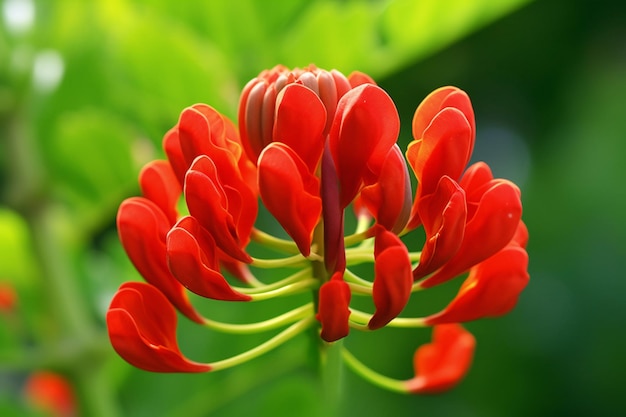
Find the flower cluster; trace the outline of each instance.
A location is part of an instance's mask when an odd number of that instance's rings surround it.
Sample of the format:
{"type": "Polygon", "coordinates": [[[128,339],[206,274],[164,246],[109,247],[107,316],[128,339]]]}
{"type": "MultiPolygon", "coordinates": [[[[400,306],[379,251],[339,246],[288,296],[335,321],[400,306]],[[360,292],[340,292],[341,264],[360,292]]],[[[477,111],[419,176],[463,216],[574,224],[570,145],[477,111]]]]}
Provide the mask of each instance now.
{"type": "Polygon", "coordinates": [[[244,87],[240,101],[237,126],[209,105],[200,104],[184,109],[176,126],[165,135],[163,143],[167,159],[151,162],[140,172],[141,197],[131,197],[121,204],[116,222],[124,250],[147,283],[125,282],[114,296],[106,317],[112,345],[121,357],[141,369],[158,372],[206,372],[231,366],[265,353],[314,325],[324,343],[333,343],[349,335],[350,330],[371,331],[387,326],[433,328],[433,341],[418,348],[414,358],[415,376],[408,380],[394,380],[375,373],[342,346],[342,357],[348,366],[372,382],[400,392],[423,393],[438,392],[454,385],[466,374],[473,357],[475,339],[460,323],[510,312],[528,281],[526,244],[528,233],[521,219],[522,208],[519,188],[510,181],[494,178],[487,164],[481,162],[468,166],[475,139],[474,113],[468,95],[456,87],[443,87],[430,94],[417,108],[412,122],[413,139],[404,155],[396,143],[401,125],[393,100],[366,74],[354,73],[347,77],[335,70],[327,71],[313,67],[292,70],[279,66],[261,73],[244,87]],[[262,345],[228,359],[208,363],[194,362],[182,354],[176,339],[177,311],[200,325],[222,331],[240,333],[285,328],[262,345]],[[309,291],[311,302],[277,317],[251,324],[228,324],[204,318],[190,302],[187,290],[212,300],[251,302],[309,291]],[[412,294],[466,275],[457,295],[443,310],[424,317],[399,317],[412,294]],[[273,236],[256,226],[260,203],[278,221],[290,239],[273,236]],[[271,282],[263,282],[256,270],[279,267],[293,272],[271,282]],[[256,258],[249,251],[251,241],[282,254],[276,259],[256,258]],[[359,311],[351,305],[352,297],[371,297],[374,312],[359,311]],[[355,264],[372,264],[373,281],[354,273],[355,264]],[[425,242],[417,248],[406,247],[414,232],[425,242]],[[356,218],[354,230],[345,233],[346,215],[356,218]],[[415,193],[411,185],[410,170],[418,180],[415,193]]]}

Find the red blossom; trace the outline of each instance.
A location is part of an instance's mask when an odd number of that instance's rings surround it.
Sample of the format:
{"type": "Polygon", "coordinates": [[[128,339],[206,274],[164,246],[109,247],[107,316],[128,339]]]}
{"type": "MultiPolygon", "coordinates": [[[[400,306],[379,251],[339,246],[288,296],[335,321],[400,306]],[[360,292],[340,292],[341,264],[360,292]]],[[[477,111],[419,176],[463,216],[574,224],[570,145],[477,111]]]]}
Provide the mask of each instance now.
{"type": "Polygon", "coordinates": [[[159,290],[147,283],[128,282],[123,284],[112,299],[106,318],[109,335],[112,345],[118,354],[129,363],[141,369],[153,372],[205,372],[211,369],[209,365],[192,361],[183,356],[178,346],[176,339],[177,315],[173,307],[159,290]]]}
{"type": "Polygon", "coordinates": [[[8,282],[0,282],[0,313],[10,313],[15,311],[18,301],[18,296],[16,291],[13,285],[8,282]]]}
{"type": "Polygon", "coordinates": [[[414,360],[415,377],[406,382],[406,388],[410,393],[431,394],[446,391],[458,383],[466,374],[470,367],[473,357],[475,346],[475,338],[459,324],[444,324],[435,326],[433,330],[433,341],[418,348],[415,353],[414,360]]]}
{"type": "MultiPolygon", "coordinates": [[[[523,222],[520,190],[510,181],[494,178],[487,164],[477,163],[467,168],[474,145],[476,131],[472,106],[467,94],[455,87],[443,87],[430,94],[418,107],[412,121],[413,138],[404,156],[396,143],[401,125],[394,102],[368,75],[356,72],[347,77],[335,70],[327,71],[311,66],[292,70],[280,65],[263,72],[244,87],[239,101],[238,126],[211,106],[199,104],[184,109],[176,125],[164,136],[163,145],[168,161],[153,161],[142,169],[139,180],[143,197],[131,197],[121,204],[117,219],[120,238],[129,258],[148,283],[125,283],[114,296],[106,318],[113,347],[124,359],[142,369],[161,372],[204,372],[221,366],[193,362],[182,354],[176,341],[176,308],[195,322],[229,331],[260,329],[299,320],[289,329],[262,345],[261,351],[305,328],[313,320],[302,307],[274,319],[240,327],[203,319],[189,301],[186,289],[204,298],[226,301],[258,300],[312,290],[321,339],[330,343],[347,336],[351,328],[375,330],[390,324],[434,326],[433,341],[419,348],[414,356],[415,377],[401,386],[414,393],[437,393],[458,383],[470,368],[475,342],[473,336],[457,323],[504,314],[512,309],[528,280],[527,229],[523,222]],[[453,301],[440,312],[423,318],[395,318],[402,313],[414,289],[425,289],[470,272],[453,301]],[[255,226],[260,201],[291,239],[273,237],[255,226]],[[307,268],[266,283],[255,277],[256,269],[276,266],[292,268],[307,268]],[[351,321],[351,293],[371,294],[375,310],[371,316],[355,311],[351,321]],[[405,244],[412,236],[402,237],[421,225],[426,236],[421,252],[405,244]],[[356,277],[351,265],[373,261],[374,281],[356,277]],[[264,244],[281,253],[276,259],[253,258],[248,251],[264,244]],[[351,203],[358,219],[356,231],[346,237],[344,214],[351,203]],[[226,277],[230,274],[252,288],[244,289],[232,287],[226,277]],[[418,182],[413,199],[408,163],[418,182]],[[179,219],[181,192],[189,214],[179,219]]],[[[236,357],[256,356],[258,349],[236,357]]]]}
{"type": "Polygon", "coordinates": [[[77,416],[77,401],[74,389],[68,379],[61,375],[50,371],[36,371],[27,378],[23,391],[26,402],[36,409],[44,412],[48,415],[54,417],[72,417],[77,416]]]}

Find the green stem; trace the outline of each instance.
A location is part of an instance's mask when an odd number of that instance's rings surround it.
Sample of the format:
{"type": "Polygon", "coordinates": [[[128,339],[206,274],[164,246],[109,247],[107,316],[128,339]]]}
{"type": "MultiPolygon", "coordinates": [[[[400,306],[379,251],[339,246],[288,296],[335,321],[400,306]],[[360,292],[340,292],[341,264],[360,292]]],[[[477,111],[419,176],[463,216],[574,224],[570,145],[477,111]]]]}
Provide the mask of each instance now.
{"type": "Polygon", "coordinates": [[[219,361],[214,362],[210,364],[213,372],[214,371],[222,370],[246,362],[259,356],[279,346],[297,335],[308,328],[314,323],[315,319],[312,315],[297,322],[269,340],[247,351],[233,357],[219,361]]]}
{"type": "Polygon", "coordinates": [[[320,361],[322,385],[322,392],[324,403],[326,407],[327,416],[331,417],[339,415],[342,394],[343,392],[343,360],[341,355],[343,344],[343,339],[332,343],[322,342],[320,353],[320,361]]]}
{"type": "Polygon", "coordinates": [[[350,368],[357,374],[364,378],[366,380],[375,385],[388,390],[400,393],[408,393],[407,382],[387,377],[376,372],[355,358],[347,349],[343,349],[341,353],[346,365],[350,368]]]}

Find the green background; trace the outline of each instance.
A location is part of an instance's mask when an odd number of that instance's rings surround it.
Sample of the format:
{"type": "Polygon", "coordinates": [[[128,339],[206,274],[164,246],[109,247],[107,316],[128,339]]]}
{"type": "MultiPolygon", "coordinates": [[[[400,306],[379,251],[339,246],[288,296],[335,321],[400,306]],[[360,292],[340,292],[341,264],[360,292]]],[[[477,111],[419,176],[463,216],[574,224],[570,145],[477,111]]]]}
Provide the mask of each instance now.
{"type": "MultiPolygon", "coordinates": [[[[514,311],[506,317],[468,324],[478,341],[475,361],[466,379],[451,392],[431,397],[403,396],[382,391],[345,371],[342,416],[416,415],[472,417],[625,415],[624,394],[626,335],[623,295],[626,291],[623,261],[626,254],[626,163],[626,7],[619,2],[550,0],[538,1],[271,1],[233,0],[228,2],[35,0],[34,25],[20,29],[6,19],[0,20],[0,281],[14,284],[19,296],[18,311],[0,318],[0,415],[37,415],[21,397],[22,384],[32,371],[52,368],[75,382],[84,416],[189,416],[282,415],[315,416],[323,414],[316,372],[308,361],[309,341],[303,336],[252,362],[214,375],[159,375],[135,370],[116,356],[108,344],[103,319],[109,299],[122,281],[139,279],[117,242],[114,220],[121,199],[139,193],[135,178],[143,163],[162,156],[160,141],[185,106],[204,101],[233,118],[241,86],[257,73],[278,63],[296,67],[314,63],[323,68],[367,72],[393,97],[402,118],[401,146],[410,141],[410,118],[423,97],[438,86],[453,84],[469,92],[477,116],[477,140],[474,159],[488,161],[497,176],[513,179],[523,189],[524,219],[529,228],[530,282],[514,311]]],[[[352,335],[345,343],[372,367],[401,379],[412,376],[411,353],[429,337],[424,332],[386,329],[374,335],[352,335]]],[[[181,320],[180,347],[193,359],[211,361],[237,353],[268,337],[222,337],[181,320]]],[[[292,300],[245,309],[204,302],[201,308],[213,318],[245,321],[282,311],[292,300]]],[[[439,305],[453,293],[443,288],[422,306],[439,305]]],[[[6,16],[6,8],[21,1],[0,1],[6,16]]]]}

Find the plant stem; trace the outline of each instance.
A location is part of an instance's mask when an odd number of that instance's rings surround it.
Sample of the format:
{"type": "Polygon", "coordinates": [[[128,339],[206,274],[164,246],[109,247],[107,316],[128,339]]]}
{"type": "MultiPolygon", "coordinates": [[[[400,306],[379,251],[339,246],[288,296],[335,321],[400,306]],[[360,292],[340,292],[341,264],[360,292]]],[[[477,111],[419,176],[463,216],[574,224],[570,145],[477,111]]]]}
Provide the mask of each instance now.
{"type": "Polygon", "coordinates": [[[321,342],[320,347],[320,368],[322,383],[322,389],[323,401],[326,411],[326,416],[330,417],[339,415],[343,390],[343,360],[342,355],[343,339],[332,343],[321,342]]]}

